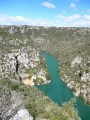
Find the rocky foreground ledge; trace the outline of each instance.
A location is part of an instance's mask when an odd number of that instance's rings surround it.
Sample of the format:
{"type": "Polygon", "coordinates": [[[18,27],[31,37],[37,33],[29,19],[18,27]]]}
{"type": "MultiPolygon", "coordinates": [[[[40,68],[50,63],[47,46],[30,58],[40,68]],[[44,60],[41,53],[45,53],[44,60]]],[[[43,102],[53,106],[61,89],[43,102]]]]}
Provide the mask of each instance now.
{"type": "Polygon", "coordinates": [[[8,120],[35,120],[33,118],[29,113],[27,109],[20,109],[20,110],[16,112],[18,113],[8,120]]]}

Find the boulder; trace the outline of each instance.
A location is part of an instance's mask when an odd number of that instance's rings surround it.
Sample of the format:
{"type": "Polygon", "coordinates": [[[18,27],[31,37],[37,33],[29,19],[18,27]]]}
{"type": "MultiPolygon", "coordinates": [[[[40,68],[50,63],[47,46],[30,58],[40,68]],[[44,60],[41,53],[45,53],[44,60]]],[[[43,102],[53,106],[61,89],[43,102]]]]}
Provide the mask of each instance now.
{"type": "Polygon", "coordinates": [[[10,120],[33,120],[33,118],[29,113],[27,109],[20,109],[14,117],[9,119],[10,120]]]}

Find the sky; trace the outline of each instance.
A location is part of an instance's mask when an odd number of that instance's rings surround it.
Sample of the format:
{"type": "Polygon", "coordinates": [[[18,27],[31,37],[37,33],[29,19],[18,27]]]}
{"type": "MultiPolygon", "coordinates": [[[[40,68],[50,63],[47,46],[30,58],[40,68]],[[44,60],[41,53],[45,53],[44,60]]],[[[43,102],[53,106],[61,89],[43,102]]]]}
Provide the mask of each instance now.
{"type": "Polygon", "coordinates": [[[90,27],[90,0],[0,0],[0,25],[27,25],[42,26],[46,26],[67,27],[90,27]]]}

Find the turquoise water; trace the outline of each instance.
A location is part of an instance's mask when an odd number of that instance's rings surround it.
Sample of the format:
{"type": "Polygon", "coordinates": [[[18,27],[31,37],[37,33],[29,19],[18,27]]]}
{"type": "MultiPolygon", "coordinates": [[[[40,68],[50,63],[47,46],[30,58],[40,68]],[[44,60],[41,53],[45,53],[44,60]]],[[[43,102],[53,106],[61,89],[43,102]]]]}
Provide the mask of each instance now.
{"type": "MultiPolygon", "coordinates": [[[[62,105],[62,102],[67,102],[72,98],[75,96],[73,94],[63,81],[61,80],[59,75],[58,73],[58,69],[59,65],[58,67],[58,62],[56,58],[55,57],[51,55],[46,53],[47,52],[42,52],[42,55],[45,57],[48,70],[51,76],[51,83],[50,83],[46,85],[35,86],[39,89],[39,90],[44,91],[45,95],[49,96],[52,100],[60,106],[62,105]]],[[[84,104],[84,102],[79,98],[78,97],[75,107],[75,109],[76,107],[79,113],[79,117],[80,115],[81,120],[90,120],[90,107],[88,105],[84,104]]]]}

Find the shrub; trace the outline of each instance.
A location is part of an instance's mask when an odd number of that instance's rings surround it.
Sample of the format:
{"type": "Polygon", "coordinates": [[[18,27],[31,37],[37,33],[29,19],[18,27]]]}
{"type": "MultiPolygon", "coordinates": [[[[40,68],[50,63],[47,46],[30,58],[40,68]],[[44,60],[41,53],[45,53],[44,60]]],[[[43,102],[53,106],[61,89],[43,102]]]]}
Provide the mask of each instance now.
{"type": "Polygon", "coordinates": [[[49,80],[51,79],[51,77],[49,73],[46,74],[46,79],[49,80]]]}
{"type": "Polygon", "coordinates": [[[31,71],[33,70],[29,71],[29,77],[31,78],[33,75],[33,71],[31,71]]]}

